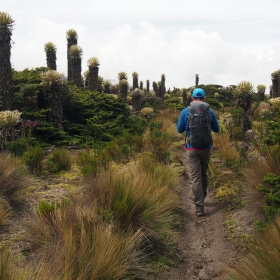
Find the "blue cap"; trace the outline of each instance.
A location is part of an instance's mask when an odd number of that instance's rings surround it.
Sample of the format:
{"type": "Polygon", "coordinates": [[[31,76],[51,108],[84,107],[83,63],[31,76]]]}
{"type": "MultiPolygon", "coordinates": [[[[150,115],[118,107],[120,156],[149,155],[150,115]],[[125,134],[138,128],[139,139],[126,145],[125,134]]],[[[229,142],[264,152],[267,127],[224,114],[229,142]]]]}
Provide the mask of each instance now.
{"type": "Polygon", "coordinates": [[[205,97],[205,93],[203,89],[201,88],[197,88],[193,90],[192,97],[197,98],[203,98],[205,97]]]}

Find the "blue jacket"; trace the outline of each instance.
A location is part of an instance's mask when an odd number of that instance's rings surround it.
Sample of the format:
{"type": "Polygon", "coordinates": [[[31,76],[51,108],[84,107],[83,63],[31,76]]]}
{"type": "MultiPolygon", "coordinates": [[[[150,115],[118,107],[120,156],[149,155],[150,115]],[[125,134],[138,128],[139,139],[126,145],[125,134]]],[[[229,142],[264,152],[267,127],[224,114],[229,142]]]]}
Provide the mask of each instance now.
{"type": "MultiPolygon", "coordinates": [[[[177,131],[180,133],[187,131],[187,136],[191,135],[190,134],[190,132],[188,122],[188,114],[189,116],[188,108],[184,108],[186,109],[183,109],[180,115],[177,125],[177,131]]],[[[217,120],[216,116],[213,110],[211,108],[210,111],[212,117],[211,126],[211,130],[216,133],[220,131],[220,127],[217,120]]],[[[186,143],[186,148],[189,149],[195,149],[188,143],[186,143]]],[[[211,149],[212,145],[209,146],[203,149],[211,149]]]]}

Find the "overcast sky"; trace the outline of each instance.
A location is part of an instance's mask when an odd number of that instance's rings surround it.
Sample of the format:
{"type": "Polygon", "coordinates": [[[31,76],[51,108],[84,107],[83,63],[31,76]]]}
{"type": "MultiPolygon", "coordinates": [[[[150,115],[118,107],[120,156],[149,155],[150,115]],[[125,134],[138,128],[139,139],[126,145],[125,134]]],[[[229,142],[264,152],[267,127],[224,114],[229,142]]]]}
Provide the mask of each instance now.
{"type": "Polygon", "coordinates": [[[198,1],[182,0],[81,0],[77,1],[69,0],[51,0],[47,1],[23,0],[1,0],[0,11],[6,12],[15,20],[12,39],[13,43],[11,57],[12,66],[17,70],[29,69],[46,65],[45,43],[52,42],[57,46],[57,71],[67,75],[67,45],[66,32],[70,29],[76,30],[78,34],[78,45],[83,49],[82,66],[82,73],[87,70],[87,61],[92,57],[97,57],[100,63],[99,75],[117,84],[117,74],[122,71],[126,72],[132,86],[132,72],[136,71],[139,75],[139,81],[143,81],[145,86],[147,79],[158,82],[161,78],[161,74],[166,74],[166,89],[189,87],[195,85],[195,74],[199,74],[199,82],[203,84],[219,84],[224,86],[237,84],[242,81],[249,81],[256,87],[260,84],[265,84],[268,94],[271,83],[271,73],[280,69],[280,0],[202,0],[198,1]]]}

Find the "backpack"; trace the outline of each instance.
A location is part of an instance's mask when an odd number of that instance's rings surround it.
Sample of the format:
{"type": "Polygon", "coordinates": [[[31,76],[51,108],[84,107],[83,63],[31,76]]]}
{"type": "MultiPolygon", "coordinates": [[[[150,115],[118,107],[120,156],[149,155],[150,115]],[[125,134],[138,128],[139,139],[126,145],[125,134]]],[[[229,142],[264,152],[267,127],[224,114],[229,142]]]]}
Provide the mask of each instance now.
{"type": "Polygon", "coordinates": [[[188,122],[190,134],[188,138],[188,142],[192,147],[202,149],[208,147],[206,146],[212,145],[211,126],[212,117],[210,112],[210,108],[208,103],[201,101],[194,101],[196,102],[191,102],[188,108],[188,122]]]}

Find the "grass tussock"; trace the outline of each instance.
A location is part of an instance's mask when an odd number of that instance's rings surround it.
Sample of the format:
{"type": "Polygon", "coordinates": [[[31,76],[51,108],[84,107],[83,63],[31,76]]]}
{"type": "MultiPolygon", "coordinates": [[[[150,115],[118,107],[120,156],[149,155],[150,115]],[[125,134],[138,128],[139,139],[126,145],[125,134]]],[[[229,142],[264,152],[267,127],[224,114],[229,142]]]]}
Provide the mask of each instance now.
{"type": "Polygon", "coordinates": [[[141,257],[141,252],[140,245],[143,239],[141,231],[133,232],[129,231],[125,234],[116,232],[111,225],[103,222],[99,217],[96,212],[83,201],[67,204],[63,204],[59,207],[46,207],[32,219],[27,227],[27,231],[26,240],[29,244],[31,249],[30,256],[34,255],[32,262],[37,264],[37,270],[36,279],[123,279],[138,269],[139,258],[141,257]]]}
{"type": "Polygon", "coordinates": [[[162,130],[163,132],[168,134],[172,140],[173,141],[178,141],[182,139],[182,136],[177,132],[177,128],[176,125],[180,112],[175,110],[169,109],[162,111],[157,117],[157,121],[162,122],[163,126],[162,125],[162,130]]]}
{"type": "Polygon", "coordinates": [[[142,229],[149,234],[158,235],[169,232],[174,224],[174,220],[173,211],[176,205],[177,199],[167,183],[160,179],[140,171],[135,174],[136,166],[133,172],[119,173],[111,170],[109,172],[101,174],[98,178],[97,182],[92,181],[87,188],[87,196],[88,201],[95,201],[104,220],[109,220],[115,224],[115,226],[124,231],[130,227],[135,231],[142,229]]]}
{"type": "Polygon", "coordinates": [[[6,219],[10,217],[12,214],[11,208],[7,201],[3,198],[0,197],[0,226],[5,224],[6,219]]]}
{"type": "Polygon", "coordinates": [[[239,261],[230,271],[230,279],[235,280],[259,280],[263,279],[270,280],[276,280],[280,279],[280,216],[278,216],[268,229],[256,236],[252,243],[251,247],[249,249],[250,252],[246,258],[239,261]]]}
{"type": "Polygon", "coordinates": [[[238,150],[233,146],[231,145],[230,141],[230,137],[229,133],[224,133],[220,134],[214,134],[213,137],[214,147],[218,148],[219,156],[225,161],[225,165],[230,168],[239,163],[240,161],[240,154],[238,150]]]}
{"type": "Polygon", "coordinates": [[[10,201],[15,199],[17,196],[19,191],[28,185],[29,179],[28,172],[24,165],[22,165],[21,161],[15,158],[14,158],[7,154],[2,154],[0,160],[1,169],[0,172],[0,194],[5,197],[6,200],[10,202],[10,201]]]}
{"type": "Polygon", "coordinates": [[[244,173],[248,186],[253,187],[251,188],[256,188],[258,184],[263,183],[264,178],[268,173],[272,173],[279,176],[280,174],[280,163],[279,152],[273,152],[266,148],[266,152],[264,152],[262,157],[261,157],[248,167],[246,168],[244,173]]]}

